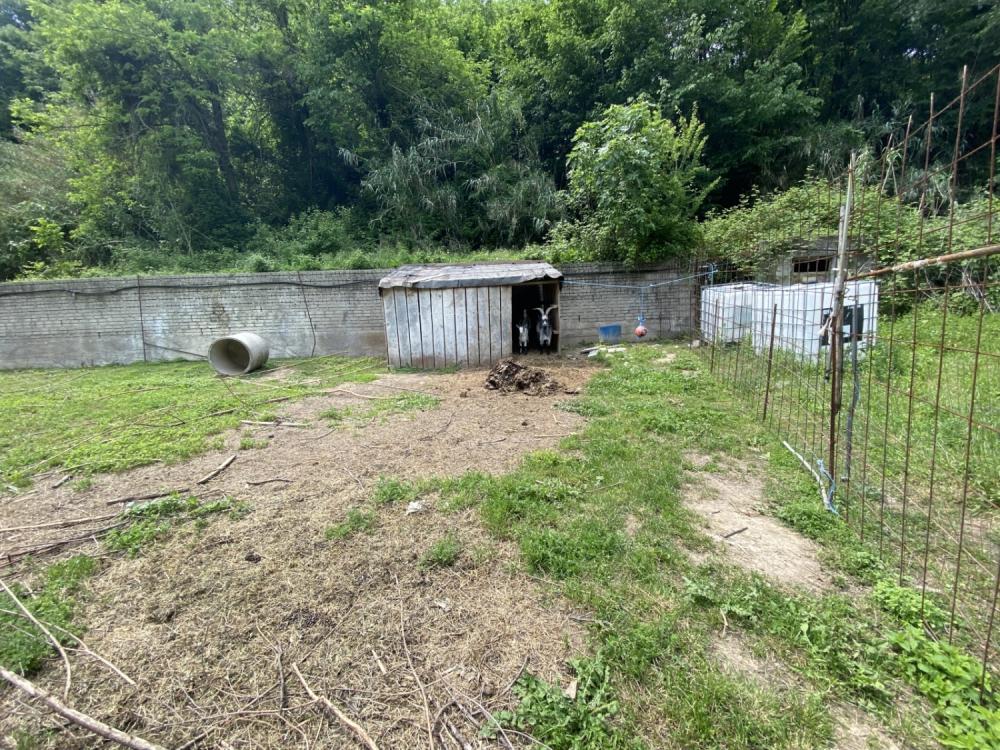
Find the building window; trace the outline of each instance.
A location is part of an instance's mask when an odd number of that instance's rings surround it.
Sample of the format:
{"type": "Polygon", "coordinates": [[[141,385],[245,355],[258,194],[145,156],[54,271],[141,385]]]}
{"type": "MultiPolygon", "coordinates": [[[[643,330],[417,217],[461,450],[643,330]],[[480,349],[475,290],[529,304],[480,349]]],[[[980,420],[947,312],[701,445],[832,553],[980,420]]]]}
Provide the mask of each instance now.
{"type": "Polygon", "coordinates": [[[804,273],[824,273],[829,271],[830,265],[830,257],[813,259],[794,259],[792,271],[797,274],[804,273]]]}

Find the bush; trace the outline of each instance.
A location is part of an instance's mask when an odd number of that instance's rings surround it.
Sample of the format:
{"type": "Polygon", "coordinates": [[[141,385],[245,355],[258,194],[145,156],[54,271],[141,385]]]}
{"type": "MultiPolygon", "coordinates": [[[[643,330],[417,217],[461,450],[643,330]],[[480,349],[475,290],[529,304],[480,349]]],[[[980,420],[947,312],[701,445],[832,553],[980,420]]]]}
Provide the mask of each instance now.
{"type": "Polygon", "coordinates": [[[577,247],[591,259],[622,261],[633,265],[693,251],[698,244],[699,232],[696,213],[715,183],[708,180],[708,173],[701,160],[706,140],[696,114],[678,120],[676,124],[664,118],[653,104],[643,99],[627,105],[615,105],[606,109],[600,120],[586,123],[577,130],[568,160],[570,202],[577,219],[560,225],[555,236],[557,246],[577,247]]]}

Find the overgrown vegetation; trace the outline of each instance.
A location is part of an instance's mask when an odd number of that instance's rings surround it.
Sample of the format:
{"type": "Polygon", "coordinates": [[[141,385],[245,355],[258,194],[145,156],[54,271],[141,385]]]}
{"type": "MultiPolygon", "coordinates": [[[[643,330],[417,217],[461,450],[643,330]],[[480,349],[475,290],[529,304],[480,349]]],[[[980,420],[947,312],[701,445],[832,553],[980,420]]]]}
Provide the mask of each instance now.
{"type": "MultiPolygon", "coordinates": [[[[704,185],[687,185],[685,164],[662,163],[658,148],[629,158],[643,172],[656,171],[655,196],[610,180],[581,202],[567,159],[574,134],[587,141],[601,122],[645,97],[658,116],[685,123],[696,110],[705,130],[704,164],[718,182],[708,200],[713,205],[729,206],[756,185],[766,192],[795,183],[809,166],[833,172],[851,147],[881,141],[933,92],[952,92],[965,62],[972,80],[985,70],[1000,42],[1000,12],[989,2],[875,0],[849,7],[827,0],[720,2],[713,0],[510,0],[503,2],[413,0],[385,3],[350,0],[270,3],[263,0],[116,0],[3,0],[0,4],[0,162],[0,277],[59,277],[98,273],[145,273],[381,266],[512,247],[514,254],[562,253],[577,257],[662,258],[684,246],[704,185]],[[628,195],[643,223],[631,223],[622,208],[603,210],[628,195]],[[563,220],[570,241],[538,247],[563,220]],[[623,232],[640,240],[638,247],[611,241],[623,232]]],[[[961,135],[942,123],[939,142],[983,142],[991,103],[969,107],[961,135]]]]}
{"type": "MultiPolygon", "coordinates": [[[[72,644],[72,638],[67,633],[78,636],[82,634],[83,628],[76,620],[76,597],[84,580],[96,571],[97,563],[92,557],[80,555],[55,563],[39,574],[31,590],[15,585],[12,589],[20,602],[63,644],[72,644]]],[[[38,669],[44,660],[56,652],[45,635],[21,613],[15,602],[4,592],[0,592],[0,666],[25,675],[38,669]]]]}
{"type": "Polygon", "coordinates": [[[281,402],[314,394],[347,381],[369,381],[383,367],[373,360],[326,357],[304,361],[287,361],[277,365],[286,368],[281,378],[269,379],[268,369],[243,378],[220,379],[205,363],[183,362],[90,368],[70,371],[11,371],[0,373],[0,396],[6,417],[0,425],[0,478],[3,484],[26,485],[32,475],[54,467],[79,474],[121,470],[158,461],[177,461],[221,445],[221,433],[239,426],[240,420],[270,420],[281,402]]]}

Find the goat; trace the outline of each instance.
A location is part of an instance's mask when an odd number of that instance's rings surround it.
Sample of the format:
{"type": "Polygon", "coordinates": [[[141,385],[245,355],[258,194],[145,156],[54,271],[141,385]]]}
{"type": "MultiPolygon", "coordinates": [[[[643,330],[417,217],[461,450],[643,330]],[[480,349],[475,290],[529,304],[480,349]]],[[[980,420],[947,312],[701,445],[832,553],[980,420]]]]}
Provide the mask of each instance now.
{"type": "Polygon", "coordinates": [[[547,308],[538,307],[533,309],[539,311],[539,319],[536,325],[536,331],[538,336],[540,348],[544,353],[548,353],[552,343],[552,335],[553,331],[551,322],[549,316],[552,310],[557,308],[559,305],[552,305],[547,308]]]}
{"type": "Polygon", "coordinates": [[[522,321],[516,324],[518,334],[519,354],[526,354],[528,349],[530,330],[530,322],[527,310],[524,309],[522,321]]]}

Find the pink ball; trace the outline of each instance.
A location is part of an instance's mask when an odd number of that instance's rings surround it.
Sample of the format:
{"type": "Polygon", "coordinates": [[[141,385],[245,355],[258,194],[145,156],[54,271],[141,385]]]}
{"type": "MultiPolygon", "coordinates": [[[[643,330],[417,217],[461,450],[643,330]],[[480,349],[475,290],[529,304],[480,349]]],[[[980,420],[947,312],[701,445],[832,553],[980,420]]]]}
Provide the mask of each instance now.
{"type": "Polygon", "coordinates": [[[647,329],[644,325],[640,325],[636,327],[634,332],[636,337],[641,338],[647,335],[647,329]]]}

